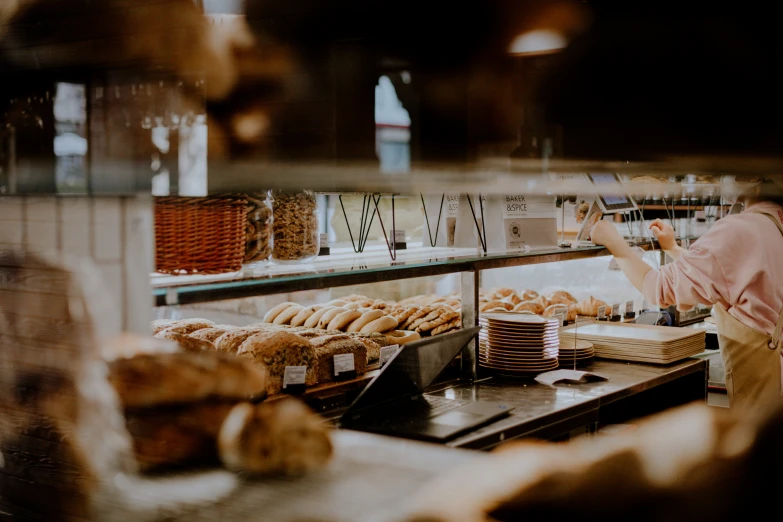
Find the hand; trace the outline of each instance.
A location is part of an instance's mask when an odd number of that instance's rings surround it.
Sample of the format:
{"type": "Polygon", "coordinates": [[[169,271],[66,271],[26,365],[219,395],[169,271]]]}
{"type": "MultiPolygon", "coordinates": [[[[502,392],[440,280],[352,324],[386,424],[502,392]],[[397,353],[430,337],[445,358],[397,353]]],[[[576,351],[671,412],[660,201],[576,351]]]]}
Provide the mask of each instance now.
{"type": "Polygon", "coordinates": [[[594,244],[605,246],[611,250],[619,248],[619,246],[626,244],[624,240],[616,228],[611,222],[604,220],[599,220],[592,228],[590,232],[591,240],[594,244]]]}
{"type": "Polygon", "coordinates": [[[671,226],[660,219],[655,219],[649,227],[657,239],[661,248],[665,251],[671,251],[676,249],[677,245],[675,237],[675,231],[671,226]]]}

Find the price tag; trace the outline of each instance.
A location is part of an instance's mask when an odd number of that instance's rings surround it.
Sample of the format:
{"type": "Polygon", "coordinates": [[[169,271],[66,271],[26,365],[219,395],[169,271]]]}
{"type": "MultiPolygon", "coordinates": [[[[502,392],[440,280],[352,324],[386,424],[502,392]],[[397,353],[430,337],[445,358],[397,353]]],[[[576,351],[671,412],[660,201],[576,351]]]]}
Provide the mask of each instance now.
{"type": "Polygon", "coordinates": [[[612,307],[611,318],[611,320],[615,320],[619,319],[620,315],[620,305],[615,303],[612,307]]]}
{"type": "Polygon", "coordinates": [[[354,354],[349,353],[347,354],[338,354],[333,356],[334,364],[334,375],[339,376],[344,373],[352,372],[355,370],[354,361],[354,354]]]}
{"type": "Polygon", "coordinates": [[[565,311],[561,311],[556,313],[555,316],[560,322],[560,326],[565,326],[567,323],[567,315],[565,311]]]}
{"type": "Polygon", "coordinates": [[[399,349],[399,345],[389,345],[391,346],[382,347],[380,350],[380,358],[379,360],[381,369],[396,353],[399,349]]]}
{"type": "Polygon", "coordinates": [[[304,392],[307,366],[286,366],[284,371],[283,390],[289,393],[300,393],[304,392]]]}
{"type": "Polygon", "coordinates": [[[627,317],[631,317],[635,316],[633,307],[634,306],[634,302],[631,300],[626,302],[625,309],[625,316],[627,317]]]}
{"type": "Polygon", "coordinates": [[[606,306],[604,305],[600,305],[602,306],[599,306],[597,314],[598,320],[606,320],[606,306]]]}
{"type": "Polygon", "coordinates": [[[406,249],[407,246],[406,241],[406,235],[405,230],[393,230],[393,239],[396,249],[399,250],[406,249]]]}
{"type": "Polygon", "coordinates": [[[330,255],[330,249],[328,243],[328,233],[321,233],[319,241],[319,256],[330,255]]]}
{"type": "Polygon", "coordinates": [[[446,217],[445,221],[447,246],[453,247],[455,243],[456,229],[456,225],[459,207],[460,194],[455,194],[453,195],[446,195],[446,211],[445,209],[446,217]]]}

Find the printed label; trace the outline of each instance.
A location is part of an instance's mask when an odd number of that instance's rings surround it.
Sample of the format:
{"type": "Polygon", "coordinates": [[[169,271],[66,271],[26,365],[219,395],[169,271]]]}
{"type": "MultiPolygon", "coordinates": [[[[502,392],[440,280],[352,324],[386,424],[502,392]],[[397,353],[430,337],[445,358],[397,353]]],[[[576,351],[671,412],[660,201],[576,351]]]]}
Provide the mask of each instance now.
{"type": "Polygon", "coordinates": [[[597,317],[600,319],[605,319],[606,317],[606,306],[602,305],[603,306],[599,306],[598,310],[597,314],[598,313],[597,317]]]}
{"type": "Polygon", "coordinates": [[[305,384],[305,381],[307,366],[286,366],[284,372],[283,387],[284,389],[291,385],[301,385],[305,384]]]}
{"type": "Polygon", "coordinates": [[[634,313],[633,307],[634,303],[633,301],[629,301],[626,303],[625,310],[626,315],[630,315],[634,313]]]}
{"type": "Polygon", "coordinates": [[[533,197],[522,195],[504,195],[502,203],[502,214],[504,219],[525,218],[547,218],[556,217],[556,210],[555,203],[553,198],[537,196],[533,197]]]}
{"type": "Polygon", "coordinates": [[[334,375],[338,377],[341,373],[353,371],[355,367],[354,364],[354,354],[349,353],[347,354],[338,354],[333,357],[334,361],[334,375]]]}
{"type": "Polygon", "coordinates": [[[399,345],[389,345],[391,346],[382,347],[380,350],[380,366],[381,368],[396,354],[399,349],[399,345]]]}
{"type": "Polygon", "coordinates": [[[618,304],[614,304],[612,307],[612,317],[615,317],[620,315],[620,305],[618,304]]]}
{"type": "Polygon", "coordinates": [[[394,239],[395,243],[405,243],[406,241],[406,237],[405,230],[394,230],[394,239]]]}
{"type": "Polygon", "coordinates": [[[328,244],[328,233],[321,233],[320,236],[320,247],[322,248],[327,246],[328,244]]]}
{"type": "Polygon", "coordinates": [[[445,195],[445,212],[447,217],[451,217],[456,218],[458,214],[460,196],[461,195],[457,194],[453,195],[445,195]]]}

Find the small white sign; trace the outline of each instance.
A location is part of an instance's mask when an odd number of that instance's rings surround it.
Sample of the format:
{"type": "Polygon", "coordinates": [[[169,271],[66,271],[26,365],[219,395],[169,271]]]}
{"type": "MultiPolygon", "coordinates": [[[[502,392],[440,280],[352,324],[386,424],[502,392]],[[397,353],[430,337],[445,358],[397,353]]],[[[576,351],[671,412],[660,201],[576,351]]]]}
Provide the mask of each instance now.
{"type": "Polygon", "coordinates": [[[606,317],[606,306],[602,305],[598,307],[598,319],[605,319],[606,317]]]}
{"type": "Polygon", "coordinates": [[[338,354],[333,357],[334,361],[334,375],[338,376],[342,373],[353,371],[355,369],[354,362],[354,354],[349,353],[347,354],[338,354]]]}
{"type": "Polygon", "coordinates": [[[320,247],[324,247],[328,245],[328,233],[321,233],[320,236],[320,247]]]}
{"type": "Polygon", "coordinates": [[[565,324],[566,322],[567,316],[565,311],[561,311],[556,313],[555,316],[559,321],[561,326],[565,324]]]}
{"type": "Polygon", "coordinates": [[[286,366],[284,372],[283,387],[284,389],[291,385],[300,385],[305,384],[305,380],[306,376],[307,366],[286,366]]]}
{"type": "Polygon", "coordinates": [[[630,315],[634,313],[633,307],[634,303],[632,300],[627,302],[626,303],[625,311],[626,315],[630,315]]]}
{"type": "Polygon", "coordinates": [[[514,195],[504,195],[502,203],[502,214],[504,219],[525,218],[549,218],[556,217],[556,209],[553,198],[535,196],[533,197],[518,194],[514,195]]]}
{"type": "Polygon", "coordinates": [[[396,354],[399,349],[399,345],[389,345],[391,346],[382,347],[380,350],[380,360],[379,358],[381,368],[396,354]]]}
{"type": "Polygon", "coordinates": [[[460,194],[446,194],[445,199],[445,213],[446,217],[456,218],[458,214],[459,206],[460,194]]]}
{"type": "Polygon", "coordinates": [[[614,304],[612,307],[612,317],[616,317],[620,315],[620,305],[618,304],[614,304]]]}
{"type": "Polygon", "coordinates": [[[406,241],[406,237],[405,230],[395,230],[394,233],[394,239],[395,243],[405,243],[406,241]]]}

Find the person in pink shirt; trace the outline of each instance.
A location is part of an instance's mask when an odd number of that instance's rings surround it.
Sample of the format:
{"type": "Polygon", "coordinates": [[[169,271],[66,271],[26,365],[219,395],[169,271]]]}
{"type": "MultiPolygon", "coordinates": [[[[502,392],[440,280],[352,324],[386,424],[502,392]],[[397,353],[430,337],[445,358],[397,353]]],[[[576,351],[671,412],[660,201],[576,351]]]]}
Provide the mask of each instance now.
{"type": "Polygon", "coordinates": [[[741,213],[722,218],[687,250],[677,245],[672,228],[658,219],[650,227],[662,248],[675,261],[656,270],[637,257],[612,223],[604,220],[596,224],[591,232],[593,242],[607,247],[628,279],[649,301],[663,307],[674,305],[684,311],[698,304],[713,304],[726,377],[726,383],[731,407],[761,414],[781,404],[781,376],[783,372],[783,352],[781,348],[781,331],[783,324],[783,198],[765,195],[780,188],[774,181],[750,183],[738,200],[746,207],[741,213]]]}

